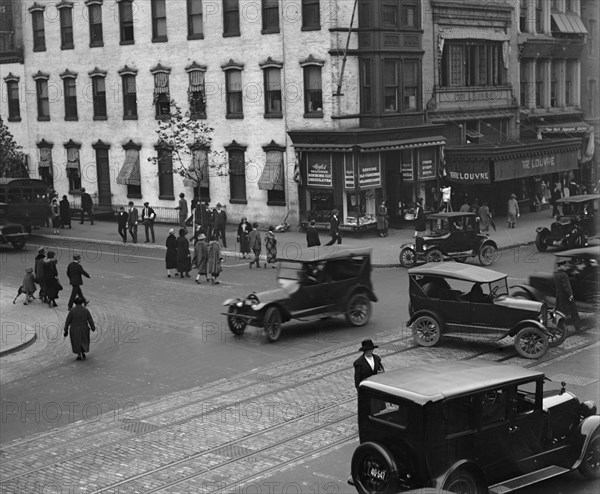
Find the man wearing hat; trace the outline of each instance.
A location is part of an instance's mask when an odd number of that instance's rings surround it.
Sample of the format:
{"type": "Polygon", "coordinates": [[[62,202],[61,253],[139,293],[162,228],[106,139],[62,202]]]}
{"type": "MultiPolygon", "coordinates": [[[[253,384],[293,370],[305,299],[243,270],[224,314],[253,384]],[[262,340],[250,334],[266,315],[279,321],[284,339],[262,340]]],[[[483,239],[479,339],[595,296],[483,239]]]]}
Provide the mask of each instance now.
{"type": "Polygon", "coordinates": [[[86,360],[86,352],[89,352],[90,342],[90,330],[95,332],[95,325],[92,317],[88,309],[81,306],[85,301],[77,296],[74,301],[76,307],[68,312],[64,328],[64,337],[70,336],[70,340],[73,353],[77,354],[76,360],[86,360]]]}
{"type": "Polygon", "coordinates": [[[179,211],[179,224],[181,228],[185,230],[187,235],[186,221],[188,216],[188,207],[187,202],[185,198],[185,194],[180,192],[179,196],[179,200],[178,205],[175,209],[179,211]]]}
{"type": "Polygon", "coordinates": [[[570,323],[574,325],[576,330],[580,328],[580,319],[567,272],[567,260],[559,260],[557,263],[557,268],[553,275],[553,279],[556,295],[556,308],[570,319],[570,323]]]}
{"type": "Polygon", "coordinates": [[[150,242],[149,232],[151,232],[152,243],[155,243],[154,223],[156,216],[154,210],[150,207],[148,202],[145,202],[141,217],[145,228],[145,234],[146,238],[145,243],[150,242]]]}
{"type": "Polygon", "coordinates": [[[137,236],[138,214],[138,210],[134,205],[133,201],[129,201],[129,209],[127,215],[127,220],[128,230],[132,238],[132,242],[137,244],[137,236]]]}
{"type": "Polygon", "coordinates": [[[82,187],[81,190],[81,209],[80,224],[84,224],[84,215],[86,212],[90,220],[90,224],[92,225],[94,224],[92,212],[93,206],[93,202],[90,194],[86,192],[86,189],[82,187]]]}
{"type": "Polygon", "coordinates": [[[361,381],[373,375],[385,372],[380,358],[378,355],[373,354],[373,350],[379,347],[373,343],[371,339],[363,340],[361,348],[358,350],[363,352],[363,355],[354,362],[355,376],[355,386],[357,389],[361,381]]]}
{"type": "Polygon", "coordinates": [[[73,261],[67,266],[67,275],[72,288],[72,292],[68,304],[68,309],[71,310],[76,297],[80,297],[86,306],[89,302],[84,296],[81,290],[81,285],[83,284],[82,277],[83,276],[90,278],[90,276],[83,268],[80,263],[81,257],[78,253],[73,256],[73,261]]]}
{"type": "Polygon", "coordinates": [[[342,244],[342,239],[341,234],[339,229],[340,221],[338,214],[338,210],[333,208],[332,213],[330,220],[330,232],[331,240],[324,245],[327,246],[332,246],[337,240],[337,244],[342,244]]]}
{"type": "Polygon", "coordinates": [[[223,246],[225,248],[227,248],[226,242],[225,231],[227,219],[227,216],[225,211],[221,209],[222,207],[221,203],[217,203],[216,208],[214,212],[214,234],[215,240],[222,240],[223,246]]]}

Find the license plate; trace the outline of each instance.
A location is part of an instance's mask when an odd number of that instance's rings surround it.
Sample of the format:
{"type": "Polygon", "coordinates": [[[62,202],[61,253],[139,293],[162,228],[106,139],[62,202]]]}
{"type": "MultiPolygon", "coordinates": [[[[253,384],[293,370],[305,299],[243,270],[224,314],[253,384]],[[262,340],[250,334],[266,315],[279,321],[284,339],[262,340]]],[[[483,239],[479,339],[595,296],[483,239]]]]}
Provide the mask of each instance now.
{"type": "Polygon", "coordinates": [[[383,481],[385,480],[386,472],[385,470],[381,470],[377,468],[371,468],[370,472],[370,476],[375,479],[383,481]]]}

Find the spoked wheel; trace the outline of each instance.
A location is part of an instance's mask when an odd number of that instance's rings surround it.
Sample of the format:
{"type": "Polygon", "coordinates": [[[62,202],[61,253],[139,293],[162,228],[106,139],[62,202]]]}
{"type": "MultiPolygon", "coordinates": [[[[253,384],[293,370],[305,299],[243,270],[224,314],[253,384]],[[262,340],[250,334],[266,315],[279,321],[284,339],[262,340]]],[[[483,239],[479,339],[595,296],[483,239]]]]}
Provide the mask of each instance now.
{"type": "Polygon", "coordinates": [[[437,345],[441,339],[441,330],[440,325],[434,317],[425,315],[427,316],[419,316],[412,324],[413,330],[413,337],[416,343],[421,346],[429,347],[437,345]]]}
{"type": "Polygon", "coordinates": [[[361,494],[391,494],[397,492],[399,475],[395,461],[387,449],[376,443],[367,442],[360,445],[354,452],[351,463],[351,471],[353,480],[357,491],[361,494]]]}
{"type": "Polygon", "coordinates": [[[463,469],[459,469],[459,470],[451,474],[444,484],[443,490],[458,494],[483,494],[488,492],[487,486],[483,486],[470,471],[463,469]]]}
{"type": "Polygon", "coordinates": [[[515,347],[520,356],[529,359],[536,359],[541,357],[548,351],[549,345],[549,340],[545,333],[537,327],[527,326],[519,331],[516,336],[514,342],[515,347]]]}
{"type": "Polygon", "coordinates": [[[495,260],[497,256],[497,248],[490,244],[489,244],[482,247],[479,253],[479,259],[480,263],[484,266],[488,266],[492,264],[495,260]]]}
{"type": "Polygon", "coordinates": [[[585,451],[584,457],[582,462],[578,469],[583,476],[589,479],[596,479],[600,478],[600,433],[596,432],[591,439],[585,451]]]}
{"type": "Polygon", "coordinates": [[[438,249],[431,249],[426,255],[426,262],[430,263],[433,262],[443,262],[444,258],[442,252],[438,249]]]}
{"type": "Polygon", "coordinates": [[[550,347],[556,347],[562,344],[566,340],[568,333],[567,325],[564,319],[560,319],[556,324],[553,323],[548,325],[547,329],[548,331],[548,338],[550,347]]]}
{"type": "Polygon", "coordinates": [[[410,268],[415,266],[416,262],[416,255],[415,250],[409,247],[405,247],[400,251],[399,260],[401,265],[406,268],[410,268]]]}
{"type": "Polygon", "coordinates": [[[247,322],[246,318],[239,317],[235,314],[241,313],[240,309],[234,306],[230,306],[228,310],[227,320],[228,326],[231,332],[237,335],[243,334],[247,326],[247,322]]]}
{"type": "Polygon", "coordinates": [[[536,247],[540,252],[544,252],[546,251],[548,246],[546,242],[550,234],[550,232],[546,231],[542,231],[537,233],[535,243],[536,247]]]}
{"type": "Polygon", "coordinates": [[[281,335],[282,327],[282,320],[281,313],[277,307],[270,307],[266,311],[264,319],[264,327],[267,337],[270,342],[274,342],[278,340],[281,335]]]}
{"type": "Polygon", "coordinates": [[[371,302],[365,293],[357,293],[351,297],[348,303],[345,315],[349,324],[356,327],[365,325],[369,321],[371,313],[371,302]]]}

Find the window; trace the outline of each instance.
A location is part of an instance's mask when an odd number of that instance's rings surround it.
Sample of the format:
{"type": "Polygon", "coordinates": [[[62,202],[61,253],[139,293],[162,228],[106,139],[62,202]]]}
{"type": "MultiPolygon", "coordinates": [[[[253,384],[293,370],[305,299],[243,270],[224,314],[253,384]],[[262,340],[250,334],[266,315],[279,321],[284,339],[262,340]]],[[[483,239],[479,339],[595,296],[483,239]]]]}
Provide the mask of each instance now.
{"type": "Polygon", "coordinates": [[[398,27],[398,3],[394,1],[383,2],[382,12],[383,18],[383,25],[389,27],[398,27]]]}
{"type": "Polygon", "coordinates": [[[188,170],[188,175],[183,181],[184,185],[194,188],[194,194],[196,198],[203,202],[210,202],[210,174],[209,157],[210,149],[206,148],[201,145],[192,146],[192,162],[188,170]]]}
{"type": "Polygon", "coordinates": [[[502,389],[498,389],[496,390],[491,390],[481,395],[480,394],[481,406],[481,425],[483,426],[496,424],[505,420],[506,418],[506,410],[508,401],[507,398],[507,391],[502,389]]]}
{"type": "Polygon", "coordinates": [[[365,1],[361,1],[359,5],[359,16],[358,21],[359,27],[363,28],[367,28],[371,27],[371,0],[367,0],[365,1]]]}
{"type": "Polygon", "coordinates": [[[37,100],[38,120],[40,121],[45,121],[50,120],[49,106],[48,85],[48,78],[37,78],[36,81],[36,90],[37,100]]]}
{"type": "Polygon", "coordinates": [[[234,144],[226,148],[228,154],[230,181],[230,198],[231,202],[243,203],[247,203],[246,194],[246,188],[245,165],[244,158],[245,152],[245,148],[238,145],[234,140],[234,144]]]}
{"type": "Polygon", "coordinates": [[[53,186],[52,159],[52,144],[42,140],[38,145],[40,156],[40,160],[38,163],[38,168],[39,178],[43,181],[49,186],[53,186]]]}
{"type": "Polygon", "coordinates": [[[20,112],[19,89],[19,81],[20,80],[16,79],[6,81],[7,88],[8,104],[8,121],[21,121],[20,112]]]}
{"type": "Polygon", "coordinates": [[[122,75],[123,98],[124,112],[123,119],[137,119],[137,99],[136,76],[131,74],[122,75]]]}
{"type": "Polygon", "coordinates": [[[544,82],[545,76],[545,64],[543,60],[538,60],[536,64],[536,77],[535,88],[536,92],[535,97],[535,102],[537,109],[545,106],[544,82]]]}
{"type": "Polygon", "coordinates": [[[73,40],[73,28],[72,5],[65,5],[59,9],[60,15],[61,44],[61,50],[74,49],[73,40]]]}
{"type": "Polygon", "coordinates": [[[282,116],[282,103],[281,80],[281,72],[280,68],[274,67],[269,68],[265,68],[264,71],[265,99],[265,115],[274,116],[282,116]]]}
{"type": "Polygon", "coordinates": [[[70,141],[64,145],[67,152],[67,161],[66,170],[69,186],[69,192],[71,193],[81,188],[81,182],[80,159],[79,155],[80,145],[73,142],[74,141],[70,141]]]}
{"type": "Polygon", "coordinates": [[[105,78],[99,75],[92,77],[92,87],[93,109],[94,114],[93,117],[94,120],[104,120],[107,118],[106,103],[106,97],[105,78]]]}
{"type": "Polygon", "coordinates": [[[44,15],[43,9],[32,11],[33,42],[33,50],[34,52],[46,50],[45,43],[44,15]]]}
{"type": "Polygon", "coordinates": [[[63,75],[64,96],[65,108],[65,120],[78,120],[77,107],[77,90],[76,81],[75,77],[68,75],[70,76],[64,77],[63,75]]]}
{"type": "Polygon", "coordinates": [[[506,84],[506,74],[502,53],[502,42],[478,40],[464,42],[447,41],[444,46],[444,51],[442,57],[442,86],[446,87],[469,86],[496,86],[506,84]]]}
{"type": "Polygon", "coordinates": [[[401,23],[403,27],[419,28],[420,24],[419,7],[417,3],[412,4],[405,2],[403,2],[402,6],[401,23]]]}
{"type": "Polygon", "coordinates": [[[99,47],[103,46],[103,36],[102,13],[102,4],[89,4],[88,6],[89,26],[90,40],[89,47],[99,47]]]}
{"type": "Polygon", "coordinates": [[[403,61],[402,86],[402,111],[416,111],[420,109],[420,104],[419,89],[420,85],[419,81],[420,77],[420,61],[403,61]]]}
{"type": "Polygon", "coordinates": [[[302,30],[320,30],[320,7],[319,0],[302,0],[302,30]]]}
{"type": "Polygon", "coordinates": [[[543,13],[542,2],[546,0],[536,0],[535,11],[535,24],[536,32],[538,33],[542,33],[543,31],[543,13]]]}
{"type": "Polygon", "coordinates": [[[304,67],[304,84],[305,96],[304,100],[305,108],[305,116],[322,116],[323,112],[322,93],[321,66],[317,65],[308,65],[304,67]]]}
{"type": "Polygon", "coordinates": [[[519,29],[521,33],[523,33],[527,32],[527,8],[528,0],[520,0],[520,7],[519,14],[520,12],[519,23],[519,29]]]}
{"type": "MultiPolygon", "coordinates": [[[[142,198],[141,191],[140,169],[139,152],[142,147],[131,140],[122,147],[125,151],[125,159],[123,164],[116,179],[116,183],[127,186],[127,198],[142,198]]],[[[100,148],[96,147],[97,151],[100,148]]],[[[98,153],[97,155],[97,162],[98,160],[98,153]]]]}
{"type": "Polygon", "coordinates": [[[169,75],[170,69],[165,69],[156,67],[158,68],[151,70],[154,77],[154,93],[155,119],[162,119],[170,116],[170,103],[169,80],[169,75]]]}
{"type": "Polygon", "coordinates": [[[588,27],[588,38],[587,42],[588,46],[588,52],[590,56],[595,56],[595,48],[597,36],[597,20],[589,20],[588,27]]]}
{"type": "Polygon", "coordinates": [[[190,108],[190,116],[195,119],[206,118],[205,75],[205,68],[201,68],[198,66],[194,70],[187,68],[189,75],[188,101],[190,108]]]}
{"type": "Polygon", "coordinates": [[[188,39],[199,39],[203,38],[203,9],[202,0],[187,0],[188,32],[188,39]]]}
{"type": "Polygon", "coordinates": [[[241,70],[230,69],[225,72],[226,80],[227,104],[227,118],[243,118],[242,86],[242,74],[241,70]]]}
{"type": "Polygon", "coordinates": [[[452,435],[466,432],[474,430],[476,427],[475,412],[476,414],[476,400],[474,396],[465,396],[449,400],[444,404],[443,413],[445,435],[452,435]]]}
{"type": "Polygon", "coordinates": [[[398,62],[394,61],[384,61],[384,73],[383,77],[384,85],[384,111],[389,112],[398,112],[398,92],[399,88],[398,83],[398,62]]]}
{"type": "Polygon", "coordinates": [[[559,74],[560,70],[559,63],[555,61],[551,63],[551,74],[550,97],[550,107],[557,107],[558,105],[557,93],[558,89],[558,82],[560,78],[559,74]]]}
{"type": "Polygon", "coordinates": [[[134,28],[133,9],[132,0],[120,0],[119,5],[120,38],[120,44],[134,44],[134,28]]]}
{"type": "Polygon", "coordinates": [[[159,199],[174,199],[173,174],[173,158],[172,154],[173,152],[171,148],[165,145],[161,145],[156,147],[158,158],[159,197],[159,199]]]}
{"type": "Polygon", "coordinates": [[[267,205],[285,205],[284,168],[284,154],[285,148],[272,141],[268,146],[263,147],[266,155],[266,161],[258,183],[258,188],[262,190],[267,190],[267,205]]]}
{"type": "Polygon", "coordinates": [[[591,78],[588,82],[588,95],[587,93],[588,99],[588,111],[590,116],[595,117],[598,115],[599,111],[597,101],[598,96],[597,93],[598,89],[597,80],[591,78]]]}
{"type": "Polygon", "coordinates": [[[152,0],[151,6],[152,16],[152,42],[163,42],[167,41],[167,26],[166,13],[165,0],[152,0]]]}
{"type": "Polygon", "coordinates": [[[279,9],[278,0],[262,0],[262,33],[280,33],[279,20],[279,9]]]}
{"type": "Polygon", "coordinates": [[[223,0],[224,29],[223,36],[240,36],[239,13],[239,0],[223,0]]]}
{"type": "Polygon", "coordinates": [[[567,61],[565,68],[565,106],[571,106],[574,104],[573,97],[573,72],[575,69],[574,65],[578,62],[567,61]]]}
{"type": "Polygon", "coordinates": [[[361,112],[370,112],[373,110],[372,95],[372,60],[369,59],[361,61],[361,112]]]}

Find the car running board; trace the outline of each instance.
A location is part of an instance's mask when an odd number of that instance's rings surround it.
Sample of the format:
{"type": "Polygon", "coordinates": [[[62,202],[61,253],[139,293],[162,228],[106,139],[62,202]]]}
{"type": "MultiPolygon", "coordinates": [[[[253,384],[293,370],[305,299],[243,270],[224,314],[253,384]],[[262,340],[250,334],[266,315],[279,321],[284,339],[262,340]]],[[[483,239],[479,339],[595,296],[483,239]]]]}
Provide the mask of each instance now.
{"type": "Polygon", "coordinates": [[[489,487],[489,494],[502,494],[517,490],[538,482],[552,478],[556,476],[564,474],[570,471],[569,469],[557,466],[550,466],[543,469],[535,471],[489,487]]]}

